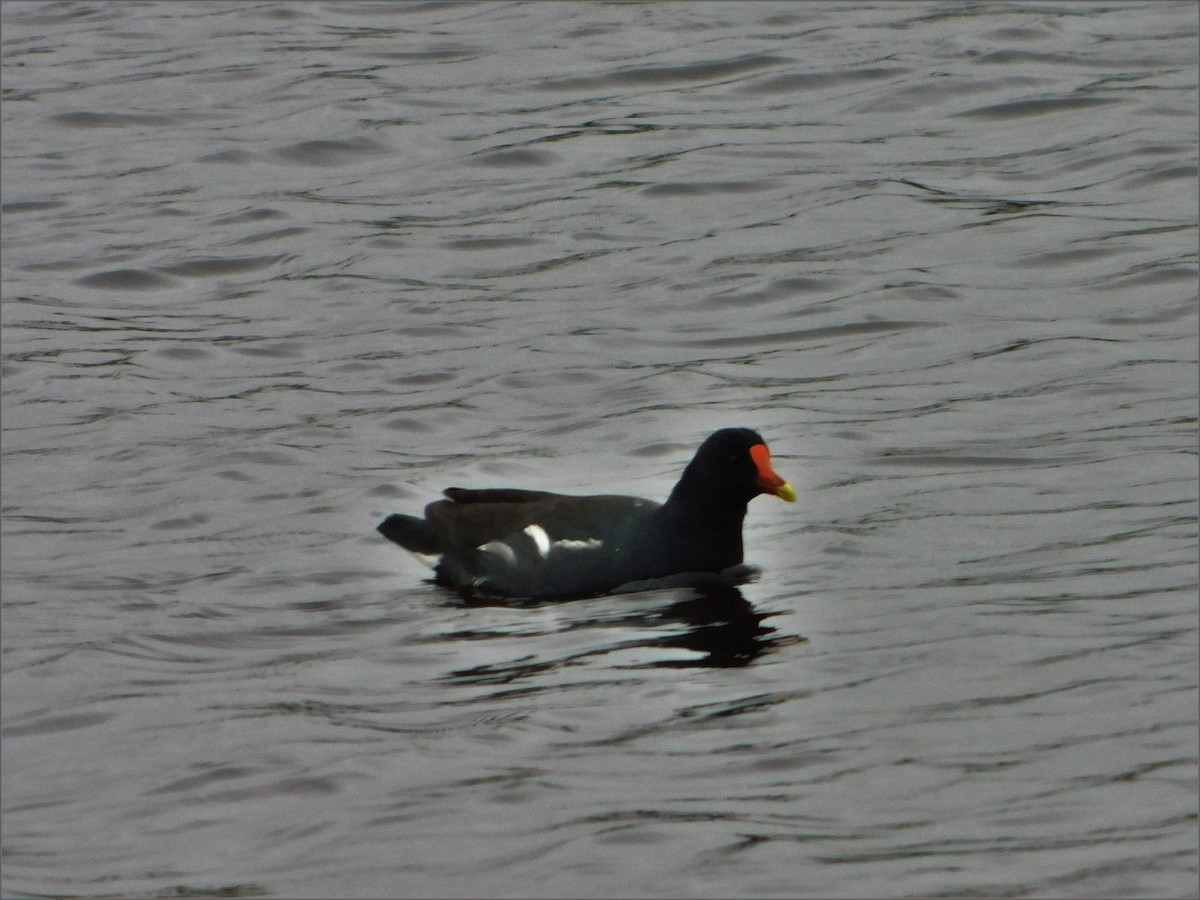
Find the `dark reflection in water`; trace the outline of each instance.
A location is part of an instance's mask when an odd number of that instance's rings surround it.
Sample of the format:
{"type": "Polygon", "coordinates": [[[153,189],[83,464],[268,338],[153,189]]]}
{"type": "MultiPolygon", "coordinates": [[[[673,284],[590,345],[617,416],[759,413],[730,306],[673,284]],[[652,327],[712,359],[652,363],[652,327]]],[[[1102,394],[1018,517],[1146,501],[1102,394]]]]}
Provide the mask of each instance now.
{"type": "MultiPolygon", "coordinates": [[[[675,651],[684,650],[697,654],[696,658],[681,658],[673,653],[658,659],[623,665],[618,668],[660,668],[743,667],[766,653],[807,640],[803,636],[779,634],[775,628],[763,623],[777,612],[757,612],[736,585],[714,580],[688,586],[692,595],[675,601],[664,607],[648,607],[642,604],[620,614],[572,618],[568,630],[618,626],[650,633],[640,636],[585,649],[551,660],[533,660],[523,657],[510,663],[481,665],[455,670],[447,677],[458,683],[506,683],[619,651],[653,648],[675,651]]],[[[529,609],[577,602],[572,600],[494,599],[470,601],[468,605],[529,609]]],[[[459,631],[443,636],[450,640],[504,638],[512,635],[459,631]]],[[[543,636],[548,632],[531,632],[530,637],[543,636]]]]}
{"type": "Polygon", "coordinates": [[[705,655],[694,660],[670,659],[646,665],[668,667],[738,667],[748,665],[760,656],[786,645],[806,641],[801,635],[782,635],[773,627],[762,624],[776,612],[758,613],[735,585],[711,584],[696,587],[697,596],[675,602],[659,616],[662,621],[678,621],[687,627],[681,634],[645,641],[645,645],[688,649],[705,655]]]}

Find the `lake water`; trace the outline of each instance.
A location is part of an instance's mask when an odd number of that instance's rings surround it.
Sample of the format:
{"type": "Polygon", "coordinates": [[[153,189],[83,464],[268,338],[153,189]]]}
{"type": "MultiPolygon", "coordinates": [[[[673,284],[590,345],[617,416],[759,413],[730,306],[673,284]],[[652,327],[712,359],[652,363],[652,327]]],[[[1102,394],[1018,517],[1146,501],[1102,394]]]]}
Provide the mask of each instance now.
{"type": "Polygon", "coordinates": [[[1197,333],[1197,7],[1195,3],[3,3],[3,896],[1186,897],[1198,886],[1197,333]],[[733,589],[674,588],[567,603],[464,604],[373,529],[385,513],[417,510],[450,484],[665,496],[702,437],[726,424],[759,428],[800,502],[754,501],[745,538],[758,580],[733,589]]]}

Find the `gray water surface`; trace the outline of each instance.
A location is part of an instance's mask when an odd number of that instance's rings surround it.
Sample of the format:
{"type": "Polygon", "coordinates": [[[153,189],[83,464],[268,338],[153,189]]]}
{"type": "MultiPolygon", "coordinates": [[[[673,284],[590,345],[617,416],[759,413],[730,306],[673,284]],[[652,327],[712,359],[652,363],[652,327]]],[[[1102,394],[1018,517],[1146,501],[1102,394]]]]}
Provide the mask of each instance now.
{"type": "Polygon", "coordinates": [[[1181,897],[1197,895],[1197,18],[1195,3],[24,3],[3,3],[3,793],[3,896],[328,896],[1181,897]],[[757,581],[718,589],[680,587],[569,603],[464,604],[373,529],[387,512],[417,510],[450,484],[665,496],[700,439],[726,424],[758,427],[801,502],[754,501],[745,534],[757,581]]]}

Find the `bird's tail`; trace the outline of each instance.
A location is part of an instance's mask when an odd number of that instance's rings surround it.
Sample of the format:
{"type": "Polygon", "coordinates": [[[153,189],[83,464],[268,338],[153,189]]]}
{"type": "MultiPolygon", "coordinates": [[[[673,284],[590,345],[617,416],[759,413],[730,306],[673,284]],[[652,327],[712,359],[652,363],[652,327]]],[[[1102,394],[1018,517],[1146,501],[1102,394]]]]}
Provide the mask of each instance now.
{"type": "Polygon", "coordinates": [[[376,527],[382,535],[410,552],[423,557],[440,555],[444,549],[435,531],[424,519],[398,514],[391,514],[376,527]]]}

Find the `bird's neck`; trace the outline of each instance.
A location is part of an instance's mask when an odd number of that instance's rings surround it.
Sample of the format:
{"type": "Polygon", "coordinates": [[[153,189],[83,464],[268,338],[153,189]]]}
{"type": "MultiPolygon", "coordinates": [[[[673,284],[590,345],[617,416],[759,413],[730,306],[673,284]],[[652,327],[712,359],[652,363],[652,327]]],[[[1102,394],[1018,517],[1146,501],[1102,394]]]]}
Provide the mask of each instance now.
{"type": "Polygon", "coordinates": [[[660,524],[666,533],[682,536],[686,544],[678,548],[689,560],[680,562],[690,568],[706,571],[717,571],[741,563],[743,554],[742,529],[747,507],[746,501],[716,498],[691,489],[681,480],[659,511],[660,524]]]}

